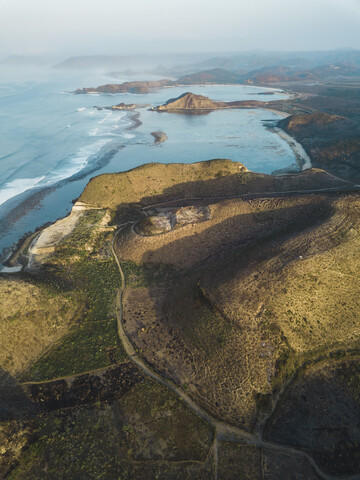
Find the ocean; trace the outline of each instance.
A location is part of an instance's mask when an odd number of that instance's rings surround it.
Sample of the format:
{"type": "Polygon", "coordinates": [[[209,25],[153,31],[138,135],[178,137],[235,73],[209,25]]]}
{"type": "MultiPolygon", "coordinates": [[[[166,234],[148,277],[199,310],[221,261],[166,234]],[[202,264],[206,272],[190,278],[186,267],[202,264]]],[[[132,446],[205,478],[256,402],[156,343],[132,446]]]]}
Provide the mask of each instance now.
{"type": "Polygon", "coordinates": [[[158,105],[187,91],[204,95],[218,101],[253,100],[265,101],[286,98],[286,94],[276,90],[273,96],[259,95],[265,89],[248,86],[193,86],[166,88],[150,94],[76,95],[70,93],[77,88],[138,79],[157,79],[150,75],[115,78],[108,75],[65,72],[53,69],[38,68],[32,71],[0,69],[0,261],[4,260],[15,243],[26,233],[66,215],[72,207],[72,200],[78,197],[91,177],[101,173],[124,171],[148,162],[193,162],[217,158],[228,158],[241,162],[249,169],[256,172],[271,173],[295,163],[295,156],[287,142],[266,128],[268,121],[274,122],[282,117],[273,112],[262,110],[219,110],[206,115],[184,115],[153,112],[145,108],[138,110],[141,126],[133,121],[134,112],[99,110],[93,107],[111,106],[119,102],[158,105]],[[169,140],[156,145],[150,132],[164,130],[169,140]]]}

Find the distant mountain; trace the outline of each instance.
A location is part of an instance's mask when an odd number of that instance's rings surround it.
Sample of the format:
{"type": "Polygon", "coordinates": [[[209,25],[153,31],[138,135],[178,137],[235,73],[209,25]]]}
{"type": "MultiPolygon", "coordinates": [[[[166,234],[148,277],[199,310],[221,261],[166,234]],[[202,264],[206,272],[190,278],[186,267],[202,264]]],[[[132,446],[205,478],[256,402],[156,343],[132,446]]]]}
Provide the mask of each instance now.
{"type": "Polygon", "coordinates": [[[92,56],[81,56],[71,57],[61,62],[55,66],[55,68],[64,69],[81,69],[104,68],[108,69],[128,67],[133,65],[137,65],[146,60],[148,56],[115,56],[97,55],[92,56]]]}
{"type": "Polygon", "coordinates": [[[282,65],[286,65],[290,67],[305,68],[311,66],[310,62],[304,58],[290,55],[290,54],[283,55],[267,53],[257,54],[244,54],[215,57],[197,64],[196,66],[198,69],[221,68],[237,72],[241,71],[246,72],[257,69],[281,64],[282,65]]]}
{"type": "Polygon", "coordinates": [[[151,68],[160,63],[167,63],[169,66],[182,63],[182,64],[202,61],[210,55],[206,54],[176,54],[172,55],[168,54],[158,54],[143,55],[87,55],[70,57],[56,65],[55,68],[64,69],[109,69],[110,71],[120,69],[130,69],[142,67],[151,68]]]}
{"type": "Polygon", "coordinates": [[[302,70],[314,68],[324,65],[337,64],[360,65],[360,50],[336,50],[334,51],[291,52],[273,52],[251,53],[245,53],[234,55],[220,56],[207,59],[193,66],[194,70],[201,70],[213,68],[219,68],[228,69],[236,72],[241,70],[250,72],[261,68],[272,67],[281,65],[285,67],[302,70]]]}
{"type": "Polygon", "coordinates": [[[11,55],[6,58],[0,62],[0,64],[10,66],[42,66],[46,64],[44,60],[39,57],[34,56],[18,55],[11,55]]]}
{"type": "Polygon", "coordinates": [[[285,66],[275,66],[262,68],[248,73],[242,76],[241,77],[241,83],[260,85],[269,85],[284,82],[319,81],[334,77],[360,75],[360,65],[336,64],[329,64],[309,69],[296,69],[285,66]]]}
{"type": "Polygon", "coordinates": [[[217,68],[209,70],[203,71],[190,74],[178,78],[177,83],[182,85],[203,84],[210,84],[212,83],[217,84],[221,83],[228,84],[234,83],[235,84],[241,82],[241,78],[240,74],[221,68],[217,68]]]}

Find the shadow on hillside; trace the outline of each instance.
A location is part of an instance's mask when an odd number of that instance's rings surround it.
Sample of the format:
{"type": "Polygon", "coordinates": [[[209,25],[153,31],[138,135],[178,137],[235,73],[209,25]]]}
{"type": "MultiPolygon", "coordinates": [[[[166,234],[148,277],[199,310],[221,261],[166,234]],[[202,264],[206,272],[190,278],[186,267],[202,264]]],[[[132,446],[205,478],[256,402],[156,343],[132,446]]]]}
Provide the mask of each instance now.
{"type": "MultiPolygon", "coordinates": [[[[330,190],[335,188],[340,190],[349,191],[349,183],[331,176],[320,170],[309,170],[295,174],[279,176],[275,176],[243,171],[233,174],[229,173],[225,165],[223,170],[218,171],[217,178],[202,180],[200,174],[197,180],[175,184],[167,188],[160,194],[154,194],[142,197],[138,203],[122,203],[117,207],[114,222],[118,224],[142,218],[141,208],[162,203],[181,204],[182,206],[191,205],[194,199],[207,199],[213,203],[231,197],[243,195],[248,199],[263,197],[276,197],[306,195],[320,189],[330,189],[329,194],[336,194],[330,190]]],[[[319,190],[319,194],[326,193],[319,190]]],[[[208,163],[210,169],[212,164],[208,163]]]]}
{"type": "Polygon", "coordinates": [[[200,176],[198,180],[176,184],[170,187],[166,188],[162,194],[143,197],[139,202],[143,205],[147,205],[160,202],[197,197],[217,197],[221,198],[242,195],[247,195],[254,198],[265,195],[270,194],[282,196],[291,194],[298,195],[320,189],[332,188],[336,187],[340,189],[349,187],[348,182],[329,176],[326,172],[314,170],[309,170],[302,172],[289,175],[277,176],[267,175],[258,173],[239,171],[239,173],[231,174],[225,168],[218,171],[217,178],[202,180],[200,176]]]}
{"type": "Polygon", "coordinates": [[[37,405],[33,403],[27,394],[25,388],[19,384],[17,380],[8,372],[0,368],[0,422],[16,419],[20,419],[32,416],[37,413],[39,409],[37,405]]]}
{"type": "MultiPolygon", "coordinates": [[[[214,203],[225,199],[244,195],[246,200],[263,197],[277,197],[307,195],[311,193],[325,194],[328,188],[328,195],[337,195],[336,190],[348,193],[353,189],[353,184],[330,175],[323,170],[311,169],[302,172],[276,176],[244,171],[242,165],[238,165],[239,170],[236,174],[229,172],[228,165],[222,159],[202,162],[203,166],[198,172],[198,177],[191,181],[175,184],[176,179],[167,180],[175,183],[163,189],[161,194],[155,191],[136,202],[122,203],[117,206],[113,220],[114,224],[119,224],[134,220],[140,220],[143,216],[142,208],[147,208],[162,203],[168,203],[175,206],[179,204],[182,206],[191,205],[194,199],[202,200],[214,203]],[[205,175],[216,175],[216,177],[206,180],[201,177],[205,175]],[[205,172],[208,166],[209,171],[205,172]]],[[[148,177],[150,189],[155,188],[150,168],[148,177]]],[[[171,172],[167,173],[165,165],[164,175],[171,175],[171,172]]],[[[146,178],[142,181],[146,183],[146,178]]]]}
{"type": "MultiPolygon", "coordinates": [[[[297,233],[308,227],[321,224],[328,219],[333,210],[331,200],[326,198],[314,197],[310,202],[292,206],[242,214],[229,218],[194,235],[189,235],[164,245],[158,249],[147,251],[142,257],[142,262],[173,264],[192,269],[206,264],[210,266],[224,262],[245,251],[253,249],[268,242],[280,238],[280,242],[277,246],[278,250],[287,235],[297,233]]],[[[304,254],[302,252],[298,252],[294,255],[304,254]]]]}
{"type": "MultiPolygon", "coordinates": [[[[360,405],[344,381],[342,374],[349,375],[348,364],[338,364],[331,370],[327,368],[314,370],[308,373],[292,384],[283,399],[278,410],[267,427],[266,439],[271,441],[296,447],[305,450],[312,450],[314,458],[320,466],[329,474],[342,476],[358,474],[360,470],[360,452],[359,448],[360,436],[360,405]]],[[[354,362],[352,374],[356,376],[359,369],[359,364],[354,362]]]]}
{"type": "MultiPolygon", "coordinates": [[[[226,371],[221,372],[219,377],[212,376],[211,384],[206,387],[206,371],[194,359],[202,358],[206,365],[206,355],[211,355],[211,344],[216,345],[222,338],[217,329],[208,331],[206,340],[199,338],[197,322],[199,318],[194,312],[203,305],[211,310],[215,307],[204,296],[198,285],[206,286],[207,281],[225,283],[247,267],[255,265],[253,283],[256,297],[256,277],[261,270],[257,271],[256,266],[267,258],[278,257],[277,269],[289,261],[299,261],[299,255],[305,253],[295,247],[293,251],[287,250],[286,239],[308,227],[319,226],[329,218],[333,211],[331,199],[317,197],[305,204],[276,208],[257,212],[241,214],[218,223],[195,235],[191,233],[187,237],[176,240],[155,250],[145,252],[141,261],[145,263],[183,265],[181,260],[191,258],[187,266],[175,275],[166,285],[156,288],[156,282],[149,284],[148,290],[141,294],[134,294],[133,303],[128,305],[128,311],[131,327],[124,326],[131,334],[131,339],[150,365],[156,370],[177,384],[191,384],[191,394],[210,412],[237,423],[222,396],[221,382],[226,376],[226,371]],[[204,343],[204,349],[199,357],[194,356],[199,341],[204,343]],[[225,232],[237,231],[235,235],[230,239],[225,232]],[[164,344],[170,353],[164,353],[164,344]],[[138,334],[146,330],[146,335],[138,334]]],[[[225,317],[224,325],[232,321],[225,317]]],[[[277,271],[272,278],[277,279],[277,271]]],[[[222,317],[224,313],[219,311],[222,317]]]]}

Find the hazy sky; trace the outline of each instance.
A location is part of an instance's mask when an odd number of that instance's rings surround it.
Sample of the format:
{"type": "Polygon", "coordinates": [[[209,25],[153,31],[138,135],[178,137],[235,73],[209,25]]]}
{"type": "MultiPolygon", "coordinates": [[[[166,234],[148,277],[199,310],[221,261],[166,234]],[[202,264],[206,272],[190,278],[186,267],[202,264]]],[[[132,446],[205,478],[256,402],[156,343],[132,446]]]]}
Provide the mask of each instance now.
{"type": "Polygon", "coordinates": [[[360,0],[124,0],[0,0],[0,55],[19,54],[107,54],[149,53],[154,49],[159,52],[220,51],[241,51],[254,49],[275,50],[298,50],[342,48],[347,47],[360,48],[360,0]]]}

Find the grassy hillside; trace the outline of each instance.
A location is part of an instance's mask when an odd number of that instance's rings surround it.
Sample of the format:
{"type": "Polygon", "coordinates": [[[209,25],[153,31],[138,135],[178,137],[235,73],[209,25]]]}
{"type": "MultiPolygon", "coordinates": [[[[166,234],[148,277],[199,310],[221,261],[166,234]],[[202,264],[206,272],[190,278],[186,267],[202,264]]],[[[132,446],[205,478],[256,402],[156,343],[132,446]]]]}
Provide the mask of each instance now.
{"type": "Polygon", "coordinates": [[[282,449],[283,442],[313,455],[324,470],[331,474],[359,473],[357,459],[359,429],[355,425],[352,440],[334,434],[337,440],[312,448],[314,428],[322,437],[336,424],[344,433],[351,429],[342,405],[351,405],[351,415],[356,416],[360,388],[356,355],[360,352],[359,298],[360,194],[345,190],[352,185],[315,168],[298,174],[275,177],[248,172],[244,166],[226,159],[192,164],[149,164],[124,173],[98,176],[90,181],[80,198],[89,209],[82,211],[74,227],[42,253],[34,256],[30,270],[0,279],[0,448],[0,477],[18,480],[28,478],[130,478],[190,479],[231,478],[244,471],[249,478],[286,477],[294,468],[307,478],[317,478],[312,465],[301,454],[288,457],[282,449]],[[122,298],[124,330],[136,353],[154,371],[180,387],[211,419],[198,416],[167,389],[149,379],[145,371],[129,359],[118,336],[120,272],[112,252],[114,234],[120,226],[114,246],[125,277],[125,290],[122,298]],[[313,411],[311,368],[325,364],[332,372],[318,375],[322,406],[303,420],[302,411],[313,411]],[[276,449],[243,444],[243,439],[258,439],[265,428],[265,437],[280,444],[276,449]],[[239,429],[214,439],[215,418],[239,429]],[[284,426],[291,422],[297,435],[289,435],[284,426]],[[148,227],[162,225],[164,218],[170,219],[165,229],[148,227]],[[336,377],[333,391],[325,381],[336,377]],[[329,416],[321,413],[335,401],[329,416]],[[307,427],[306,436],[301,437],[303,425],[307,427]],[[335,369],[335,361],[346,362],[335,369]],[[310,391],[303,399],[301,390],[310,391]],[[228,443],[229,436],[238,442],[228,443]]]}

